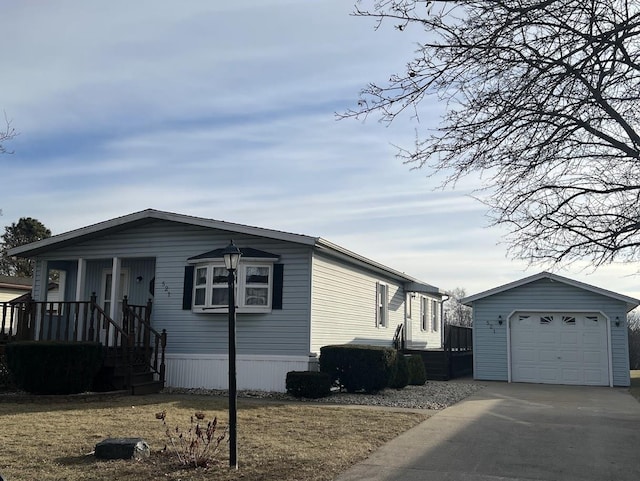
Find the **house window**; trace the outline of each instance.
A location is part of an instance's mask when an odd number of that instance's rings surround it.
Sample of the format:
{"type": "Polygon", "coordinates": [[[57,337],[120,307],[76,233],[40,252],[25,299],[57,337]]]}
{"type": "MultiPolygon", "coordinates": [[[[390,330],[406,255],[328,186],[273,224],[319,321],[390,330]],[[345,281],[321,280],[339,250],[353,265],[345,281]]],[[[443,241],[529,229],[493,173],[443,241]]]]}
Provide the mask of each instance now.
{"type": "Polygon", "coordinates": [[[406,319],[411,319],[412,315],[412,295],[411,293],[407,293],[405,299],[405,315],[406,319]]]}
{"type": "Polygon", "coordinates": [[[388,285],[381,283],[376,283],[376,321],[377,327],[388,327],[388,285]]]}
{"type": "Polygon", "coordinates": [[[244,304],[248,306],[268,306],[270,298],[270,285],[269,280],[271,279],[270,266],[244,266],[244,304]]]}
{"type": "Polygon", "coordinates": [[[420,297],[420,307],[421,329],[423,331],[427,331],[429,324],[428,322],[429,318],[428,309],[429,303],[429,299],[425,297],[420,297]]]}
{"type": "Polygon", "coordinates": [[[431,311],[432,327],[432,331],[437,333],[438,329],[438,316],[437,301],[432,299],[431,304],[431,311]]]}
{"type": "MultiPolygon", "coordinates": [[[[236,303],[239,312],[269,312],[271,308],[271,303],[273,283],[273,264],[243,263],[241,260],[236,276],[236,303]]],[[[228,272],[223,263],[198,264],[194,269],[193,310],[199,312],[224,312],[228,310],[228,272]]]]}
{"type": "Polygon", "coordinates": [[[47,306],[47,313],[55,315],[64,315],[64,308],[66,281],[66,271],[62,270],[53,269],[49,271],[48,276],[49,282],[46,296],[47,306]]]}
{"type": "Polygon", "coordinates": [[[206,305],[207,279],[208,267],[200,267],[195,270],[194,291],[194,306],[202,306],[206,305]]]}

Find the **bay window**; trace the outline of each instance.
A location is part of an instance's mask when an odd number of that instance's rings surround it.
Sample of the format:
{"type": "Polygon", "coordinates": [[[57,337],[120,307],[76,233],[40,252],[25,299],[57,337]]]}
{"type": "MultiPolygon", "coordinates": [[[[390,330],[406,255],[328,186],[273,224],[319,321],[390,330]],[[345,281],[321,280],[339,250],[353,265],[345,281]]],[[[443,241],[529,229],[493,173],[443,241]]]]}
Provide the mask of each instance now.
{"type": "MultiPolygon", "coordinates": [[[[238,312],[268,312],[272,309],[273,269],[273,263],[243,262],[241,258],[236,275],[236,299],[238,312]]],[[[228,308],[228,272],[222,262],[210,262],[205,264],[196,264],[194,271],[192,309],[196,312],[226,312],[228,308]]]]}

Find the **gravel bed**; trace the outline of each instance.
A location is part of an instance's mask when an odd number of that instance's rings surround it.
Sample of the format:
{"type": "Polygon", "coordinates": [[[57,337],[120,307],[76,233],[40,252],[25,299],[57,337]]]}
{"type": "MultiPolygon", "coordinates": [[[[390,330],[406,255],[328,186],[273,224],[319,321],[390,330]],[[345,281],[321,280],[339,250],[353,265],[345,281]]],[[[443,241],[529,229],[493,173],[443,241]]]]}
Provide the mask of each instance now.
{"type": "MultiPolygon", "coordinates": [[[[484,387],[482,384],[472,383],[454,382],[428,381],[424,386],[408,386],[400,390],[388,389],[376,394],[366,394],[362,393],[352,394],[344,392],[334,392],[326,398],[314,399],[301,399],[293,397],[285,393],[281,393],[257,391],[238,391],[238,398],[247,398],[281,400],[334,404],[357,405],[420,409],[441,410],[469,396],[484,387]]],[[[163,393],[174,394],[190,394],[220,396],[227,396],[227,390],[212,390],[201,388],[190,389],[182,388],[166,388],[163,393]]]]}

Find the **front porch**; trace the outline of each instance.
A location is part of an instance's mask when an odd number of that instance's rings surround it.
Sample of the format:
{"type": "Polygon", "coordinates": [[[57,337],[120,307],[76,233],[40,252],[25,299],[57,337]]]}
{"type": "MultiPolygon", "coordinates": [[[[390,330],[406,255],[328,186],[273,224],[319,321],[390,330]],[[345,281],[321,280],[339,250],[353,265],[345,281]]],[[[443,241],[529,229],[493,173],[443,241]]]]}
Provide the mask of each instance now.
{"type": "Polygon", "coordinates": [[[152,304],[150,300],[144,305],[129,304],[126,295],[121,303],[121,309],[116,316],[110,315],[99,305],[97,296],[94,292],[88,301],[35,301],[28,296],[12,301],[0,303],[0,362],[4,355],[4,345],[11,342],[30,340],[36,341],[99,342],[104,346],[104,361],[102,369],[95,383],[98,390],[127,390],[134,394],[157,392],[164,387],[166,366],[165,365],[166,331],[158,332],[151,327],[151,316],[152,304]]]}

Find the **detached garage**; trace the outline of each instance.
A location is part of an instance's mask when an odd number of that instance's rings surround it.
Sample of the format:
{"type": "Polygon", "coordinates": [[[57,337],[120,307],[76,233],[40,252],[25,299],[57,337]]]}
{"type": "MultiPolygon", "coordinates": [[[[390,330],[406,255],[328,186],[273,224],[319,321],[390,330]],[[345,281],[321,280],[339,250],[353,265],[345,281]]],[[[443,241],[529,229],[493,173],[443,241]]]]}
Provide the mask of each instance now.
{"type": "Polygon", "coordinates": [[[639,305],[640,300],[547,272],[543,272],[466,298],[461,301],[473,309],[474,378],[480,380],[557,384],[616,386],[630,386],[627,326],[627,313],[639,305]]]}

